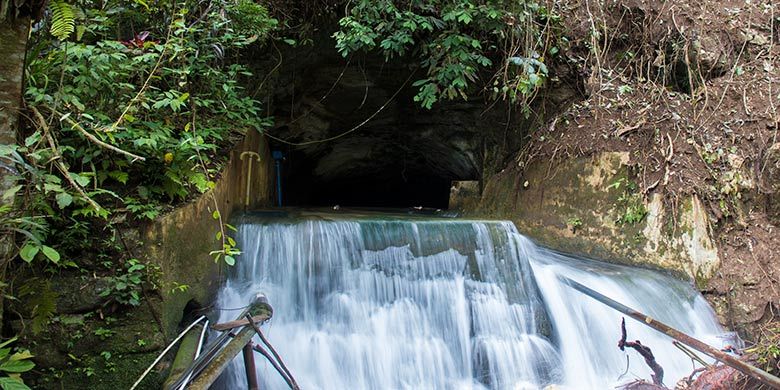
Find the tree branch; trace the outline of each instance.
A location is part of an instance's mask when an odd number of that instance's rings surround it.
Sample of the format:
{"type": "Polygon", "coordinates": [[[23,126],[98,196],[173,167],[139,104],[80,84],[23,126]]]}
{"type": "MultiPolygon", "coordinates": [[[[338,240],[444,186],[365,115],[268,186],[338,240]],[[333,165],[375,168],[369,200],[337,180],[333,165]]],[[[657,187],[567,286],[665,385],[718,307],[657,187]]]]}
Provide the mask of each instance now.
{"type": "Polygon", "coordinates": [[[87,195],[83,188],[70,176],[70,172],[60,160],[61,156],[57,148],[54,140],[50,133],[49,128],[44,117],[42,115],[35,107],[31,107],[32,110],[43,130],[44,135],[55,157],[51,160],[61,172],[65,178],[88,203],[97,211],[101,211],[101,206],[94,201],[91,197],[87,195]]]}
{"type": "Polygon", "coordinates": [[[627,337],[625,323],[625,318],[623,318],[621,325],[621,338],[618,343],[619,350],[624,351],[626,347],[632,348],[637,351],[640,355],[644,357],[646,363],[651,369],[655,373],[651,375],[654,384],[663,386],[664,370],[656,361],[654,356],[650,348],[641,344],[640,340],[632,341],[626,341],[627,337]]]}
{"type": "Polygon", "coordinates": [[[137,160],[143,161],[147,158],[126,151],[107,143],[102,141],[92,134],[87,131],[79,124],[75,121],[69,117],[55,110],[53,112],[61,117],[61,120],[64,120],[70,124],[72,128],[77,130],[83,135],[91,141],[96,144],[102,147],[127,156],[133,158],[133,162],[137,160]]]}

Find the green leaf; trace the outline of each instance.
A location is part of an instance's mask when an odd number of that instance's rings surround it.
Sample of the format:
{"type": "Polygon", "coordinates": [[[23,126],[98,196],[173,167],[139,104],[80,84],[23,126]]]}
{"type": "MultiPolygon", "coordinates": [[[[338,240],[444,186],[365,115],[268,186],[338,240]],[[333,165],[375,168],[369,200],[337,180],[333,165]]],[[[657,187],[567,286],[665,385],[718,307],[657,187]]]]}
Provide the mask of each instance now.
{"type": "Polygon", "coordinates": [[[44,186],[44,191],[49,192],[59,192],[63,191],[62,187],[60,185],[51,183],[45,183],[44,186]]]}
{"type": "Polygon", "coordinates": [[[75,28],[75,13],[71,5],[62,0],[56,0],[48,4],[52,12],[51,29],[50,28],[51,34],[60,40],[64,41],[72,34],[75,28]]]}
{"type": "Polygon", "coordinates": [[[50,260],[55,263],[59,262],[60,258],[60,254],[54,249],[48,246],[44,245],[41,248],[43,254],[50,260]]]}
{"type": "Polygon", "coordinates": [[[29,147],[38,142],[40,139],[42,135],[39,131],[36,131],[25,139],[25,146],[29,147]]]}
{"type": "Polygon", "coordinates": [[[26,372],[32,369],[36,365],[32,362],[27,360],[8,360],[0,365],[0,370],[7,372],[18,373],[26,372]]]}
{"type": "Polygon", "coordinates": [[[128,173],[120,171],[112,171],[108,173],[109,177],[123,184],[127,183],[129,177],[128,173]]]}
{"type": "Polygon", "coordinates": [[[19,256],[25,261],[29,263],[32,261],[39,251],[40,247],[32,243],[27,243],[20,251],[19,256]]]}
{"type": "Polygon", "coordinates": [[[26,385],[20,381],[13,378],[7,377],[0,377],[0,387],[4,390],[30,390],[30,388],[26,385]]]}
{"type": "Polygon", "coordinates": [[[2,194],[2,199],[7,202],[11,202],[10,201],[23,186],[21,185],[17,185],[10,188],[2,194]]]}
{"type": "Polygon", "coordinates": [[[234,266],[236,261],[235,262],[235,257],[226,255],[224,258],[225,263],[230,266],[234,266]]]}
{"type": "Polygon", "coordinates": [[[35,356],[28,350],[22,350],[22,351],[14,353],[10,358],[12,360],[23,360],[31,358],[35,356]]]}
{"type": "Polygon", "coordinates": [[[76,25],[76,40],[79,41],[81,40],[83,36],[86,31],[86,26],[82,25],[78,25],[77,27],[76,25]]]}
{"type": "Polygon", "coordinates": [[[63,192],[57,194],[56,197],[57,204],[60,209],[63,209],[67,207],[72,203],[73,199],[73,198],[70,194],[63,192]]]}
{"type": "Polygon", "coordinates": [[[90,181],[90,177],[88,176],[72,173],[70,173],[70,177],[79,185],[83,187],[87,186],[88,185],[90,181]]]}

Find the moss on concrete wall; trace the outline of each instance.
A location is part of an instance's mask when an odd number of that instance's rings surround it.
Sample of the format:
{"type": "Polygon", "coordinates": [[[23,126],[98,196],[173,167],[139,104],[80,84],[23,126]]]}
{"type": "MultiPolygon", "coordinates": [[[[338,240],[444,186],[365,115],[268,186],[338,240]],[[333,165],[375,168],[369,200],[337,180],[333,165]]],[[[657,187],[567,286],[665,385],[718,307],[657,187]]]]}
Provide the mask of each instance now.
{"type": "Polygon", "coordinates": [[[161,320],[168,336],[173,335],[182,317],[184,308],[188,301],[195,300],[203,305],[209,304],[222,278],[222,270],[209,253],[222,245],[215,237],[220,225],[212,217],[216,202],[225,222],[230,218],[231,213],[245,208],[248,164],[253,164],[250,192],[249,208],[270,205],[273,186],[272,158],[264,138],[253,132],[231,152],[230,161],[224,169],[215,188],[194,201],[162,217],[144,230],[141,236],[145,246],[145,261],[160,268],[161,320]],[[248,151],[260,154],[260,162],[250,158],[241,159],[241,154],[248,151]],[[176,285],[188,285],[187,291],[171,291],[176,285]]]}
{"type": "Polygon", "coordinates": [[[634,178],[629,166],[629,154],[622,152],[606,152],[590,157],[582,157],[554,164],[542,161],[531,164],[523,171],[508,169],[492,177],[486,182],[480,204],[465,213],[513,220],[519,230],[543,245],[559,250],[620,263],[666,269],[699,281],[705,280],[713,275],[719,262],[718,252],[712,241],[708,219],[698,198],[694,197],[685,200],[689,206],[675,212],[666,208],[660,195],[645,198],[633,184],[634,178]]]}

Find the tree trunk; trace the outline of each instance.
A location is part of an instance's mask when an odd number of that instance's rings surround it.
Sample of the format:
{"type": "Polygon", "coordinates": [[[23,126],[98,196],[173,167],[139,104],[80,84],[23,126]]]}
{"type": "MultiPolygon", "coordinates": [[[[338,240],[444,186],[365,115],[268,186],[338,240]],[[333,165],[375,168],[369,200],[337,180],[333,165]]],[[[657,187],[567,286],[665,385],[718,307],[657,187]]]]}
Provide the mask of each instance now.
{"type": "MultiPolygon", "coordinates": [[[[27,39],[29,34],[30,19],[26,17],[13,18],[2,20],[7,15],[0,15],[0,145],[15,144],[17,140],[17,132],[19,124],[19,116],[23,92],[23,78],[27,39]]],[[[6,282],[6,269],[15,251],[12,234],[3,234],[0,238],[0,282],[6,282]]],[[[14,183],[12,177],[17,172],[12,162],[0,158],[0,205],[8,202],[1,197],[14,183]]],[[[0,326],[3,319],[3,298],[5,294],[5,288],[0,286],[0,326]]],[[[13,199],[9,200],[13,204],[13,199]]]]}

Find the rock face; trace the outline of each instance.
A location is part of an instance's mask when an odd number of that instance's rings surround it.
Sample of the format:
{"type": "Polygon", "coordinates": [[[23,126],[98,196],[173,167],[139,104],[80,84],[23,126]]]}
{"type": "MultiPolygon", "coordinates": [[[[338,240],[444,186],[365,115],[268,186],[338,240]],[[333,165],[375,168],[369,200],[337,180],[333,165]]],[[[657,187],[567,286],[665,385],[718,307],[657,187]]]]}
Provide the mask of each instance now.
{"type": "Polygon", "coordinates": [[[777,226],[780,222],[780,147],[777,143],[778,118],[776,93],[780,80],[773,11],[777,7],[770,1],[734,2],[725,8],[722,2],[705,0],[673,2],[629,1],[614,3],[559,3],[570,44],[567,57],[578,59],[584,86],[583,99],[565,108],[560,116],[528,133],[529,144],[504,171],[484,181],[482,202],[473,212],[512,218],[524,233],[553,248],[617,261],[671,269],[696,281],[726,326],[753,340],[763,337],[757,328],[778,322],[776,302],[780,301],[780,286],[777,226]],[[604,45],[592,40],[593,25],[603,30],[604,45]]]}
{"type": "Polygon", "coordinates": [[[647,200],[638,192],[629,168],[629,154],[624,152],[606,152],[595,156],[576,158],[557,165],[540,162],[533,163],[521,173],[508,169],[487,181],[480,205],[473,211],[503,218],[511,218],[522,232],[552,248],[624,263],[672,270],[698,281],[706,280],[714,274],[720,261],[717,249],[713,243],[709,220],[698,197],[693,196],[685,200],[679,210],[668,210],[657,193],[647,200]]]}
{"type": "Polygon", "coordinates": [[[453,181],[450,190],[450,194],[448,206],[449,209],[460,210],[473,208],[478,205],[481,193],[480,181],[453,181]]]}

